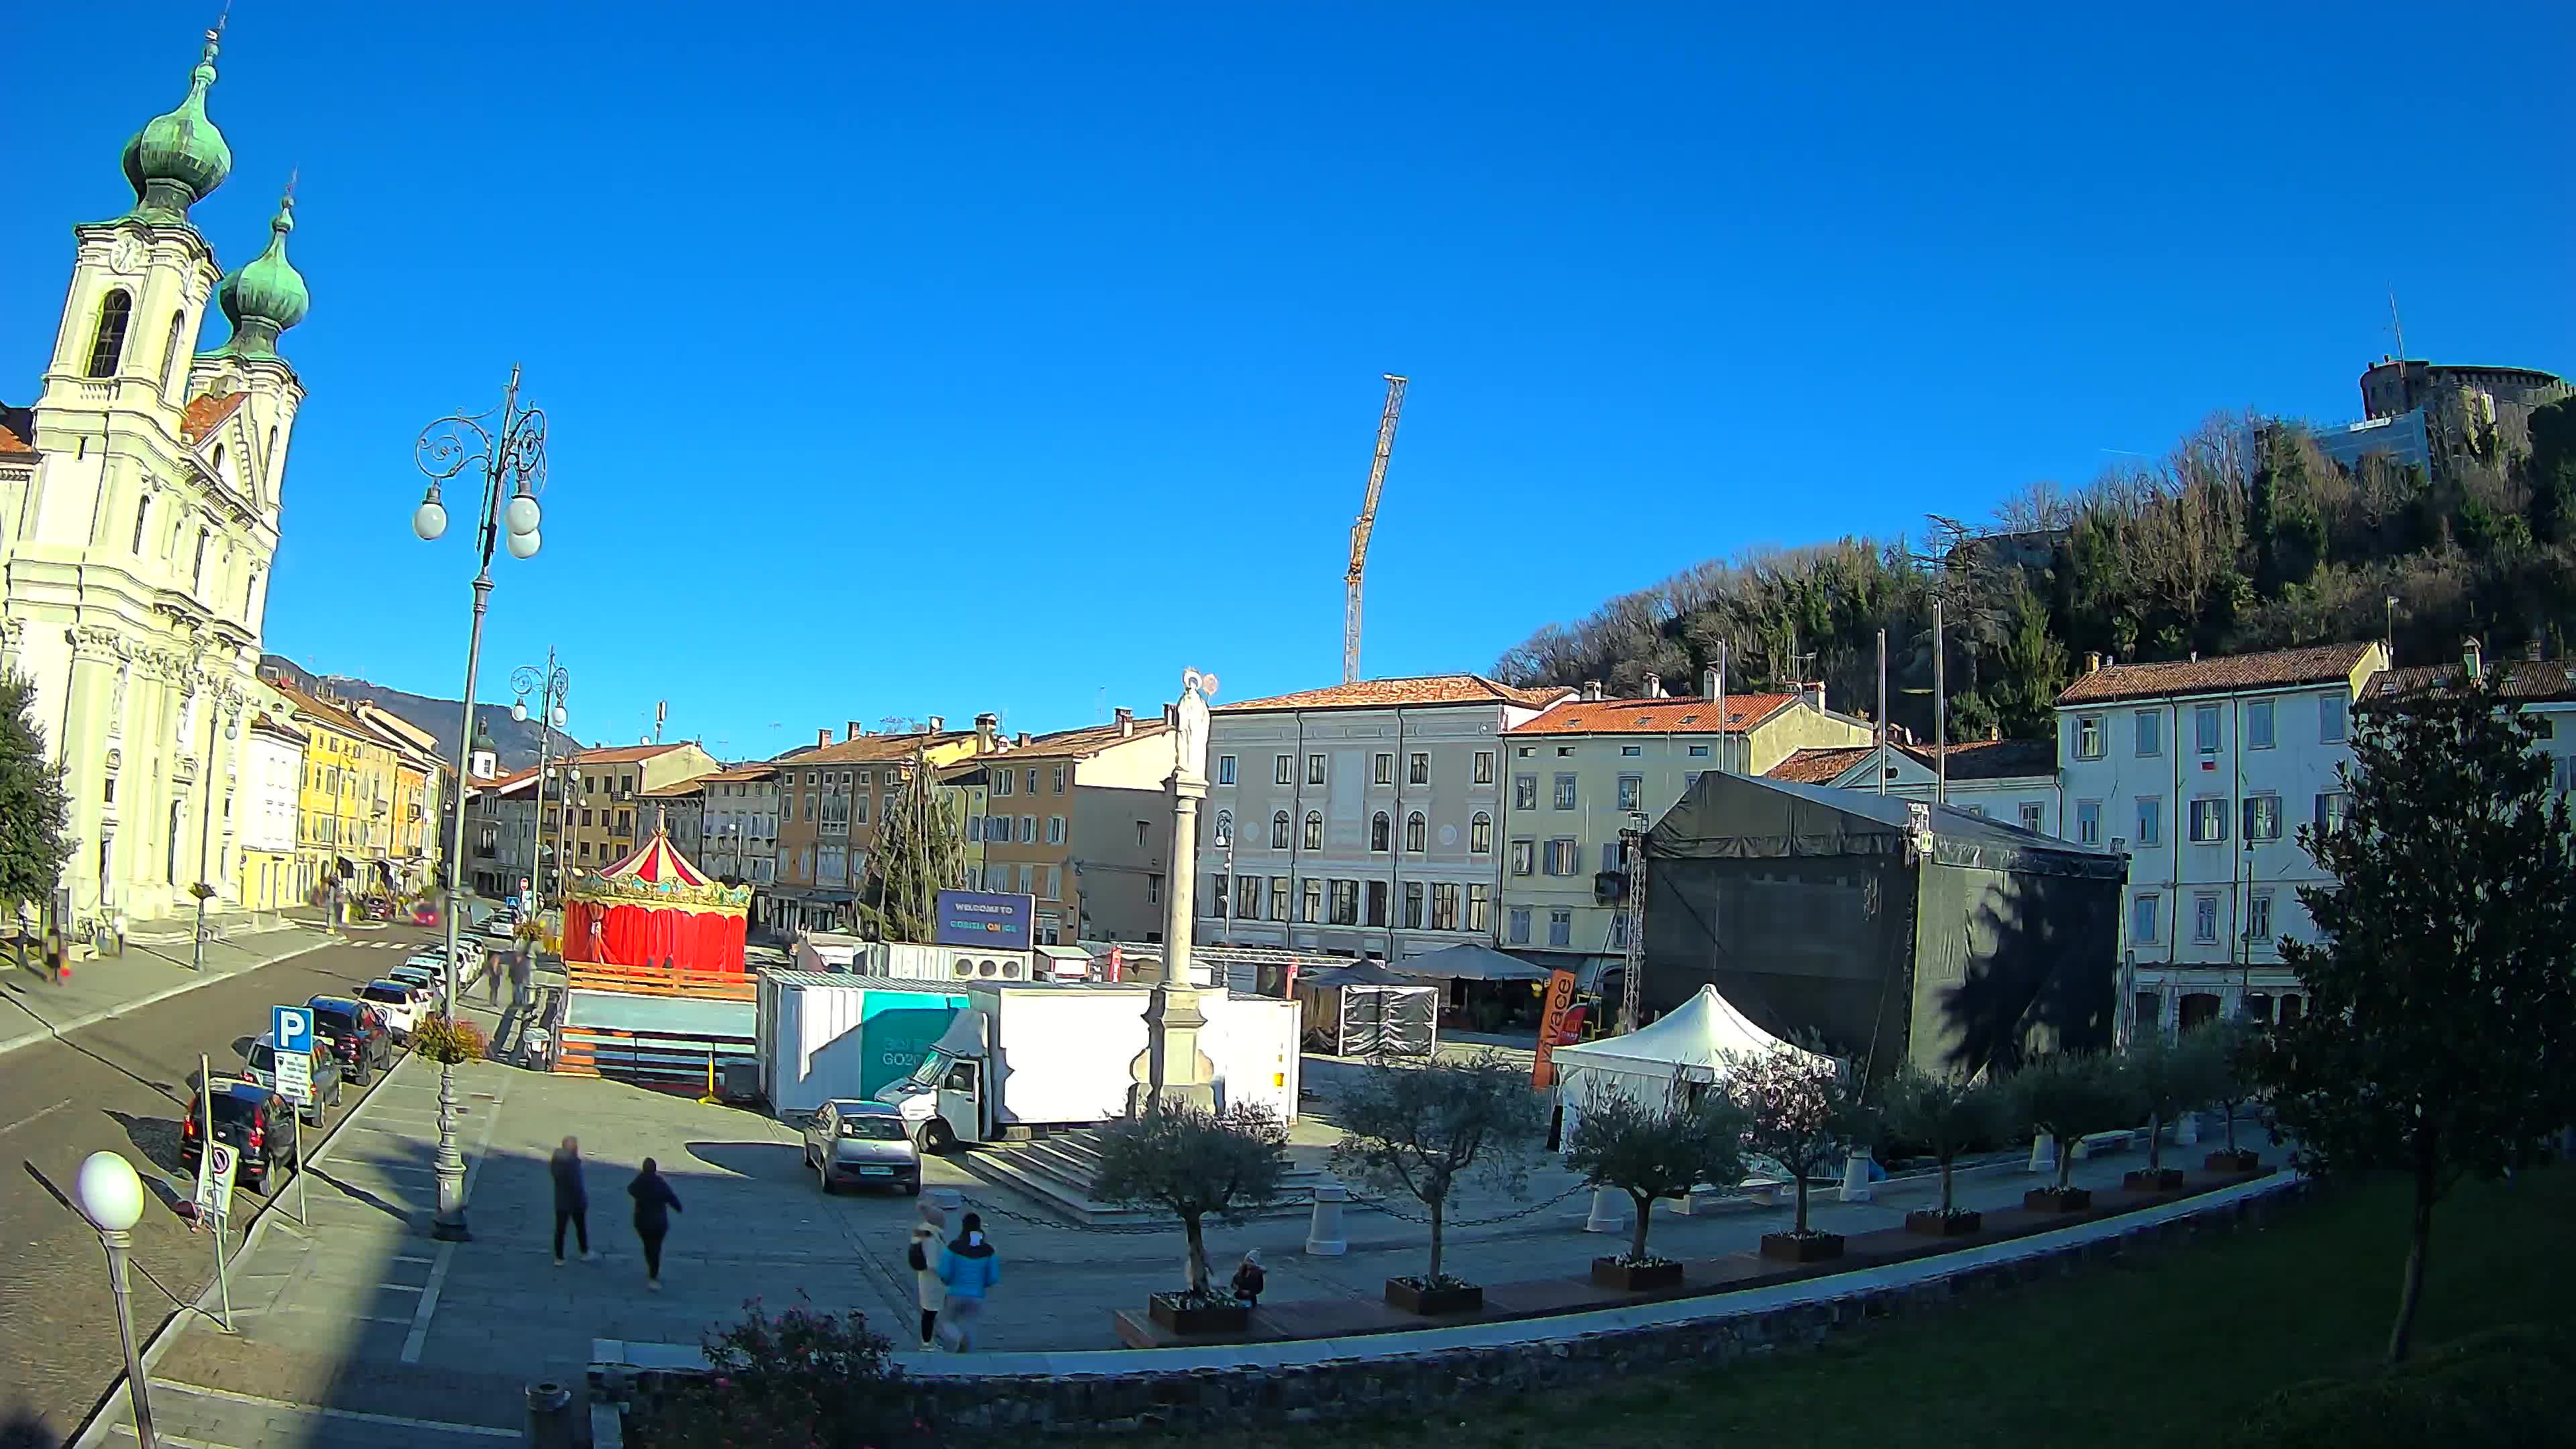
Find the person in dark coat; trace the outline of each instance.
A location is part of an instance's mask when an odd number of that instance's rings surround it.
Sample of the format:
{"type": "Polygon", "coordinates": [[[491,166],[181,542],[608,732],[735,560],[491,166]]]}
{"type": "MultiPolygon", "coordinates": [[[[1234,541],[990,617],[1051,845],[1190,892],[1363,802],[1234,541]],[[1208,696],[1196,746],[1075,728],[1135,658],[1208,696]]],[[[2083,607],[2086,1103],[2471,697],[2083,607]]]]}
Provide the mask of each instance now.
{"type": "Polygon", "coordinates": [[[1245,1253],[1231,1281],[1232,1293],[1236,1300],[1248,1307],[1256,1305],[1265,1285],[1266,1277],[1259,1250],[1253,1249],[1245,1253]]]}
{"type": "Polygon", "coordinates": [[[660,1176],[655,1159],[646,1158],[627,1190],[635,1202],[633,1223],[642,1245],[648,1276],[647,1289],[659,1291],[662,1246],[669,1227],[669,1213],[683,1210],[680,1201],[665,1179],[660,1176]]]}
{"type": "Polygon", "coordinates": [[[589,1244],[586,1223],[587,1197],[577,1139],[568,1135],[550,1159],[554,1202],[553,1254],[555,1265],[564,1264],[564,1234],[568,1224],[575,1230],[581,1260],[590,1262],[594,1256],[589,1244]]]}

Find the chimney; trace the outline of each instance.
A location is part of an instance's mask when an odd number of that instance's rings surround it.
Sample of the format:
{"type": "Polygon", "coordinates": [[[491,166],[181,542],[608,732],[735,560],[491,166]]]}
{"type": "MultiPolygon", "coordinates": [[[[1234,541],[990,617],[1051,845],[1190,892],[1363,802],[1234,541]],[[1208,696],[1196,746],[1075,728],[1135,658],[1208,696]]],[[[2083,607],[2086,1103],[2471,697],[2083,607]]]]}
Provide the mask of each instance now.
{"type": "Polygon", "coordinates": [[[990,751],[997,741],[998,727],[998,714],[985,712],[975,716],[974,724],[980,751],[990,751]]]}
{"type": "Polygon", "coordinates": [[[845,741],[854,741],[862,737],[863,731],[861,722],[856,720],[848,720],[845,727],[845,741]]]}
{"type": "Polygon", "coordinates": [[[2097,651],[2088,651],[2085,656],[2085,673],[2089,675],[2098,672],[2103,664],[2103,655],[2097,651]]]}
{"type": "Polygon", "coordinates": [[[2543,647],[2541,639],[2536,636],[2524,644],[2522,658],[2527,662],[2539,663],[2543,657],[2543,647]]]}
{"type": "Polygon", "coordinates": [[[818,729],[817,747],[829,746],[833,742],[829,731],[827,727],[818,729]]]}
{"type": "Polygon", "coordinates": [[[1720,677],[1718,669],[1710,667],[1703,670],[1701,686],[1701,697],[1714,700],[1720,691],[1720,677]]]}
{"type": "Polygon", "coordinates": [[[1821,682],[1803,684],[1799,687],[1806,703],[1820,713],[1826,710],[1825,693],[1825,685],[1821,682]]]}
{"type": "Polygon", "coordinates": [[[1589,702],[1597,702],[1603,698],[1603,686],[1600,680],[1586,680],[1581,684],[1580,699],[1589,702]]]}
{"type": "Polygon", "coordinates": [[[945,719],[940,715],[927,716],[927,732],[934,735],[944,733],[945,719]]]}
{"type": "Polygon", "coordinates": [[[1115,720],[1122,738],[1134,736],[1134,717],[1132,709],[1121,707],[1114,711],[1115,720]]]}
{"type": "Polygon", "coordinates": [[[1023,731],[1016,734],[1015,745],[1019,747],[1025,747],[1029,745],[1031,737],[1028,732],[1023,731]]]}
{"type": "Polygon", "coordinates": [[[2481,642],[2474,636],[2469,636],[2463,640],[2462,653],[2463,665],[2467,679],[2473,683],[2479,681],[2482,676],[2483,654],[2481,642]]]}
{"type": "Polygon", "coordinates": [[[1660,674],[1649,670],[1643,675],[1641,697],[1651,699],[1659,699],[1665,697],[1660,674]]]}

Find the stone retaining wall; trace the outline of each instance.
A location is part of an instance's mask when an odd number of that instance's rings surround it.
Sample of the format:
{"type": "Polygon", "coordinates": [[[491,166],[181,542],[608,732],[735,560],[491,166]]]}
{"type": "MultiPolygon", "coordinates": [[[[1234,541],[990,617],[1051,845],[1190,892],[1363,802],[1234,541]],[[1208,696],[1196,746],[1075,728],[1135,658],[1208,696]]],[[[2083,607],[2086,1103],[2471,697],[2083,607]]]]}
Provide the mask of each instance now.
{"type": "MultiPolygon", "coordinates": [[[[1668,1366],[1700,1367],[1819,1344],[1826,1336],[1874,1322],[1937,1312],[1954,1303],[2140,1252],[2162,1249],[2265,1221],[2312,1190],[2307,1179],[2283,1178],[2245,1195],[2150,1221],[2103,1220],[2097,1233],[2057,1244],[1999,1244],[2020,1251],[1940,1269],[1942,1257],[1918,1261],[1934,1270],[1910,1281],[1862,1285],[1837,1276],[1791,1284],[1796,1300],[1728,1305],[1734,1294],[1671,1302],[1697,1311],[1674,1321],[1587,1329],[1602,1313],[1492,1325],[1521,1336],[1515,1342],[1407,1347],[1404,1340],[1453,1335],[1438,1331],[1341,1341],[1344,1357],[1162,1368],[1150,1361],[1167,1353],[1052,1355],[1056,1362],[1136,1359],[1135,1372],[984,1372],[969,1370],[909,1379],[916,1413],[967,1441],[1029,1434],[1232,1428],[1259,1422],[1313,1423],[1386,1413],[1417,1417],[1431,1407],[1461,1407],[1483,1397],[1579,1385],[1668,1366]]],[[[603,1363],[592,1368],[594,1399],[647,1401],[673,1370],[603,1363]]],[[[1268,1344],[1258,1350],[1293,1359],[1294,1344],[1268,1344]]]]}

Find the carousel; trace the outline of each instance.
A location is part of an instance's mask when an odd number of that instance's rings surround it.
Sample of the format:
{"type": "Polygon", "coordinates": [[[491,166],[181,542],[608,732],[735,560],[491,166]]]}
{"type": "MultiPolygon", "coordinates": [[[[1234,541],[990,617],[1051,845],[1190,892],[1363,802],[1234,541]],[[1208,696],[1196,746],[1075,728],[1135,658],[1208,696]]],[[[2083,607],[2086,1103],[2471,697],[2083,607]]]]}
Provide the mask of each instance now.
{"type": "Polygon", "coordinates": [[[594,873],[579,874],[565,895],[563,925],[563,957],[568,966],[589,965],[652,968],[740,977],[745,972],[745,937],[751,889],[728,887],[699,871],[667,838],[665,821],[658,811],[652,838],[628,856],[594,873]]]}

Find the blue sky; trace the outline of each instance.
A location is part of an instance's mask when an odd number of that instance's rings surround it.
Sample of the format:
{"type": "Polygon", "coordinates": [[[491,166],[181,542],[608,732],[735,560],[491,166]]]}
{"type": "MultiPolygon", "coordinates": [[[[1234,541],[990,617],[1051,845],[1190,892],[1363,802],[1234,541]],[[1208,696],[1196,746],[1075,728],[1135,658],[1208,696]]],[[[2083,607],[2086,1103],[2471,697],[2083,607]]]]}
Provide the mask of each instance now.
{"type": "MultiPolygon", "coordinates": [[[[1216,670],[1233,699],[1337,678],[1346,538],[1389,369],[1414,377],[1370,562],[1367,667],[1372,674],[1482,668],[1533,628],[1707,557],[1984,512],[2034,479],[2087,480],[2123,449],[2152,454],[2222,407],[2348,418],[2360,369],[2387,350],[2393,284],[2415,354],[2571,370],[2576,199],[2565,164],[2576,21],[2564,5],[2499,5],[2452,26],[2411,5],[2047,8],[1383,5],[358,6],[245,0],[233,10],[212,107],[237,168],[196,215],[229,268],[253,254],[288,168],[301,168],[295,253],[315,306],[284,344],[312,391],[292,455],[268,647],[321,668],[451,697],[460,683],[470,567],[461,527],[435,547],[411,539],[412,437],[441,412],[493,404],[513,361],[553,421],[543,554],[497,564],[485,679],[559,646],[575,675],[574,734],[631,741],[667,697],[672,728],[732,756],[766,755],[852,718],[1003,711],[1009,729],[1059,728],[1172,697],[1185,664],[1216,670]]],[[[0,248],[0,400],[29,400],[55,328],[73,223],[124,209],[118,147],[179,95],[214,5],[135,0],[103,34],[80,7],[40,6],[11,22],[19,66],[0,98],[15,184],[0,248]]]]}

